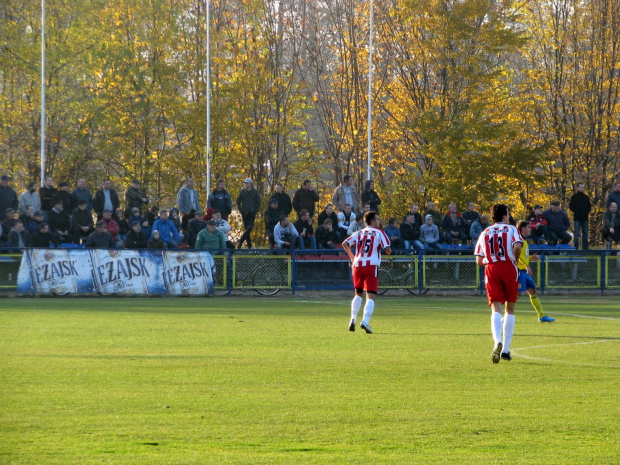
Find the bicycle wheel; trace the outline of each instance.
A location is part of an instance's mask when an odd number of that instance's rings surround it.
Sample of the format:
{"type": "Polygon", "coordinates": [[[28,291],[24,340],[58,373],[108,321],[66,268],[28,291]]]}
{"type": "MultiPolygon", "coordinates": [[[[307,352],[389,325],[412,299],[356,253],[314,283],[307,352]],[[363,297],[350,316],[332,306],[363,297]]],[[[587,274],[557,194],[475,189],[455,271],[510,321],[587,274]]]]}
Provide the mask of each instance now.
{"type": "Polygon", "coordinates": [[[257,267],[253,274],[253,280],[256,292],[264,296],[272,296],[276,294],[280,291],[280,288],[286,286],[286,277],[281,270],[275,267],[265,264],[257,267]]]}
{"type": "Polygon", "coordinates": [[[390,272],[384,269],[380,268],[379,268],[378,272],[379,286],[377,293],[378,295],[382,295],[386,293],[389,289],[390,288],[385,287],[381,287],[381,284],[386,285],[387,285],[391,284],[392,280],[392,278],[390,272]]]}

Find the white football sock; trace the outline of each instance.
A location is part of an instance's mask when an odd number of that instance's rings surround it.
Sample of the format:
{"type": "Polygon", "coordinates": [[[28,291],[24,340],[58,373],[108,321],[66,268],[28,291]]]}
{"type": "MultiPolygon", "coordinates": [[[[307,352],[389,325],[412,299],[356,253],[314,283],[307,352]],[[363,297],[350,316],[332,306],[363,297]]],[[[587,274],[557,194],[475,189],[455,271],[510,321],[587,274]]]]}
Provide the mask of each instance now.
{"type": "Polygon", "coordinates": [[[367,300],[364,309],[364,313],[362,323],[366,325],[368,325],[374,310],[374,300],[368,299],[367,300]]]}
{"type": "Polygon", "coordinates": [[[352,320],[356,320],[360,308],[363,300],[361,296],[356,295],[353,299],[351,303],[351,318],[352,320]]]}
{"type": "Polygon", "coordinates": [[[515,321],[515,314],[507,314],[504,316],[503,333],[503,347],[502,352],[507,353],[510,351],[510,346],[512,338],[514,333],[515,321]]]}
{"type": "Polygon", "coordinates": [[[500,313],[496,312],[492,312],[491,317],[491,324],[492,336],[496,346],[501,341],[502,327],[502,318],[500,313]]]}

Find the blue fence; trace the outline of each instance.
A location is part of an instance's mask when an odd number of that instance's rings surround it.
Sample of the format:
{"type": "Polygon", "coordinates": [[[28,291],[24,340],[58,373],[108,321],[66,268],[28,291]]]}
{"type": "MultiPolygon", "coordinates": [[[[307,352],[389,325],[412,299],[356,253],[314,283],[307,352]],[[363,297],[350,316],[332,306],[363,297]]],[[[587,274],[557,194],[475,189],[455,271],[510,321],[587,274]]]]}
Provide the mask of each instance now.
{"type": "MultiPolygon", "coordinates": [[[[215,278],[216,294],[223,295],[238,292],[256,291],[265,295],[272,295],[281,290],[288,290],[293,293],[304,290],[352,290],[350,261],[342,249],[328,250],[298,250],[283,254],[267,249],[217,251],[214,255],[217,270],[215,278]]],[[[380,292],[401,288],[415,295],[430,290],[467,290],[484,292],[484,269],[476,265],[471,247],[454,246],[444,248],[441,253],[409,255],[399,251],[390,256],[384,256],[379,272],[380,292]]],[[[611,290],[620,290],[620,257],[615,250],[576,250],[566,247],[530,248],[530,254],[540,254],[540,260],[531,263],[532,272],[539,291],[568,289],[611,290]]],[[[0,292],[16,292],[18,275],[22,251],[15,249],[0,249],[0,292]]]]}

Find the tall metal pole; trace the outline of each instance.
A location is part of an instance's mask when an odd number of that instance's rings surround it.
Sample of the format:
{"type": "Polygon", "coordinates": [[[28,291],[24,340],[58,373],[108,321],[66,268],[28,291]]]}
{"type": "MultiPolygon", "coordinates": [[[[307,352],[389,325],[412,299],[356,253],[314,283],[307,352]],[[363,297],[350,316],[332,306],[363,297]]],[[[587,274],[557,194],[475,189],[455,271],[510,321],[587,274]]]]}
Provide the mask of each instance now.
{"type": "Polygon", "coordinates": [[[210,184],[211,179],[210,152],[211,123],[210,104],[211,97],[210,84],[210,4],[210,0],[206,0],[206,170],[207,170],[206,174],[207,178],[206,183],[207,199],[211,191],[210,184]]]}
{"type": "Polygon", "coordinates": [[[371,181],[371,151],[372,129],[372,78],[373,56],[373,5],[373,0],[370,0],[370,26],[369,59],[368,82],[368,127],[367,131],[368,135],[367,156],[367,179],[371,181]]]}
{"type": "Polygon", "coordinates": [[[46,129],[46,93],[45,74],[46,50],[45,41],[46,43],[45,34],[46,21],[45,10],[45,0],[41,0],[41,118],[40,141],[40,154],[41,174],[40,172],[41,179],[40,184],[43,188],[45,177],[45,151],[46,129]]]}

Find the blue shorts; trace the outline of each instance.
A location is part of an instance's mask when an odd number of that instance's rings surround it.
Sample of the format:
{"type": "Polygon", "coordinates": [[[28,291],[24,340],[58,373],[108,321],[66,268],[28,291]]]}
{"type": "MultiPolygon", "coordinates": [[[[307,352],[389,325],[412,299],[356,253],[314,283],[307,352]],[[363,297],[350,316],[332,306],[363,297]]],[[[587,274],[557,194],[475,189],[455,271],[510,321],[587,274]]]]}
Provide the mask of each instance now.
{"type": "Polygon", "coordinates": [[[519,274],[520,292],[524,292],[528,289],[536,289],[536,286],[534,281],[532,277],[524,270],[519,270],[519,274]]]}

